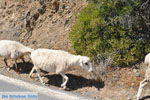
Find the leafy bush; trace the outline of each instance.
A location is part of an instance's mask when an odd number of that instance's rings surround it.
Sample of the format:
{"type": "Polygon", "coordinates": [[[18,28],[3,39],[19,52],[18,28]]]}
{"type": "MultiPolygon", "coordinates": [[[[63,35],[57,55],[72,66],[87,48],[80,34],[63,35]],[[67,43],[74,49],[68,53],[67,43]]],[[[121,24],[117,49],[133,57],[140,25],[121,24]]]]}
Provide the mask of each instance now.
{"type": "Polygon", "coordinates": [[[122,66],[134,64],[138,62],[142,59],[143,59],[146,53],[150,52],[150,36],[149,34],[143,25],[143,21],[140,16],[138,11],[141,4],[143,3],[138,0],[89,0],[95,2],[89,3],[89,4],[86,8],[81,11],[77,16],[76,22],[72,29],[70,33],[70,38],[72,42],[72,46],[76,52],[78,54],[85,55],[89,56],[94,59],[97,55],[104,53],[106,54],[113,53],[113,59],[114,57],[113,65],[117,65],[122,66]]]}

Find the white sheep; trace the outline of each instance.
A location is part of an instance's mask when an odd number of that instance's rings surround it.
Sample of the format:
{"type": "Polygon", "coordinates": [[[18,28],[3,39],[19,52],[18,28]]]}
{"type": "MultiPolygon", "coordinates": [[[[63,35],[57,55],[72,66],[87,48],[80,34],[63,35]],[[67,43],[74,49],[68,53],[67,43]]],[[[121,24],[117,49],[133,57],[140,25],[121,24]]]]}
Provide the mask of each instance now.
{"type": "Polygon", "coordinates": [[[62,86],[65,90],[66,86],[67,82],[68,82],[68,78],[64,73],[69,67],[74,66],[80,66],[90,72],[93,70],[92,67],[92,65],[90,61],[90,58],[85,56],[75,55],[69,53],[62,50],[56,50],[44,49],[40,48],[42,49],[38,49],[32,52],[31,53],[31,59],[34,65],[33,69],[31,71],[29,76],[31,77],[32,74],[35,69],[37,72],[37,74],[42,84],[45,84],[42,79],[40,75],[40,69],[41,69],[48,72],[56,72],[54,73],[59,74],[61,75],[63,79],[63,83],[61,84],[61,88],[62,86]]]}
{"type": "Polygon", "coordinates": [[[8,66],[8,70],[10,68],[7,63],[7,59],[13,59],[15,61],[15,65],[16,69],[18,69],[17,66],[17,59],[19,59],[19,58],[23,60],[24,62],[23,56],[29,53],[32,53],[30,52],[34,50],[32,49],[27,47],[20,43],[16,41],[6,40],[0,40],[0,56],[3,57],[4,57],[4,61],[6,65],[7,68],[8,66]]]}
{"type": "Polygon", "coordinates": [[[145,65],[149,68],[146,69],[145,77],[144,80],[140,82],[140,84],[137,95],[135,96],[137,96],[137,100],[139,100],[142,93],[143,88],[147,85],[150,80],[150,53],[145,56],[144,65],[145,65]]]}

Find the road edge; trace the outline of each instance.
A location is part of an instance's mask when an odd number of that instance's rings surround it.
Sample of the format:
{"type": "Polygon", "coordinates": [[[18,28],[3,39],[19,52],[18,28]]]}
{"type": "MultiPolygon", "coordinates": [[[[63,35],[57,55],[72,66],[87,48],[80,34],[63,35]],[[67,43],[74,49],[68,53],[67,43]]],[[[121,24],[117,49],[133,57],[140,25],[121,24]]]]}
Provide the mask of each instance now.
{"type": "Polygon", "coordinates": [[[37,84],[32,84],[28,82],[25,82],[25,81],[13,78],[11,78],[7,76],[0,74],[0,80],[10,83],[14,85],[18,86],[31,90],[31,91],[43,94],[47,96],[51,96],[59,100],[68,100],[66,99],[73,100],[97,100],[93,98],[89,98],[80,96],[73,94],[70,93],[65,91],[60,91],[59,89],[59,91],[52,89],[48,88],[50,87],[35,85],[37,84]]]}

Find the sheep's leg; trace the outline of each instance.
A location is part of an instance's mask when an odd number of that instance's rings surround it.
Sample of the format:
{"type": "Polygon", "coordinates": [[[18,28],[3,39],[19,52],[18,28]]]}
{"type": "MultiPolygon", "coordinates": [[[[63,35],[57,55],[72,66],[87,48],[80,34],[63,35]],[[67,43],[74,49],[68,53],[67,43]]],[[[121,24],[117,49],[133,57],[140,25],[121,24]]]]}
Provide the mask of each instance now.
{"type": "Polygon", "coordinates": [[[137,100],[139,100],[143,89],[145,86],[145,85],[149,84],[148,83],[147,79],[144,79],[144,80],[140,82],[140,84],[137,95],[136,98],[137,96],[137,100]]]}
{"type": "Polygon", "coordinates": [[[65,78],[63,78],[63,84],[65,82],[65,78]]]}
{"type": "Polygon", "coordinates": [[[60,73],[60,75],[61,75],[63,79],[63,83],[61,85],[62,88],[65,89],[66,89],[66,85],[69,79],[64,73],[60,73]]]}
{"type": "Polygon", "coordinates": [[[15,61],[15,66],[17,70],[17,61],[15,59],[14,63],[15,61]]]}
{"type": "Polygon", "coordinates": [[[7,61],[7,60],[8,59],[4,58],[5,65],[8,67],[9,67],[7,61]]]}
{"type": "Polygon", "coordinates": [[[19,68],[18,70],[17,62],[18,52],[16,50],[11,54],[11,58],[14,60],[15,64],[16,71],[18,72],[19,68]]]}
{"type": "Polygon", "coordinates": [[[44,81],[43,81],[41,76],[40,75],[40,69],[36,68],[37,74],[39,78],[41,83],[44,85],[45,85],[44,81]]]}
{"type": "Polygon", "coordinates": [[[5,57],[4,60],[6,66],[9,71],[10,69],[9,65],[8,67],[7,59],[5,57]]]}
{"type": "Polygon", "coordinates": [[[19,69],[17,65],[17,60],[16,59],[14,60],[15,64],[16,72],[19,72],[19,69]]]}
{"type": "Polygon", "coordinates": [[[30,75],[32,75],[35,69],[35,67],[33,67],[29,75],[30,79],[32,76],[30,75]]]}

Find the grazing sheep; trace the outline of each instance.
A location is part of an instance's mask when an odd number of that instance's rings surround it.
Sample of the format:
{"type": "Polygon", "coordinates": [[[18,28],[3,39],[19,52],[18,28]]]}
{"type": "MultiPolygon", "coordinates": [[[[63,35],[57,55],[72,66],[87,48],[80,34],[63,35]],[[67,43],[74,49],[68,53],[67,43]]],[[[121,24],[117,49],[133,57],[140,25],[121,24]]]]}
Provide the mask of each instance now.
{"type": "Polygon", "coordinates": [[[4,61],[7,67],[10,68],[7,63],[7,59],[13,59],[15,62],[15,66],[18,71],[17,64],[17,59],[19,59],[19,58],[23,60],[24,63],[24,61],[23,56],[29,53],[32,53],[30,52],[34,50],[32,49],[27,47],[20,43],[16,41],[6,40],[0,40],[0,56],[3,57],[4,57],[4,61]]]}
{"type": "Polygon", "coordinates": [[[93,70],[92,67],[92,65],[90,61],[90,58],[85,56],[75,55],[69,53],[61,50],[57,50],[43,49],[38,49],[31,52],[31,59],[34,65],[33,69],[31,71],[29,76],[31,77],[32,74],[35,69],[37,72],[37,74],[42,84],[45,84],[42,79],[40,75],[40,69],[41,69],[48,72],[55,72],[56,74],[60,74],[63,78],[63,83],[61,84],[61,88],[62,86],[65,90],[66,86],[67,82],[68,82],[68,78],[64,73],[69,67],[74,66],[80,66],[90,72],[93,70]]]}
{"type": "Polygon", "coordinates": [[[144,80],[140,82],[140,84],[137,95],[137,100],[139,100],[142,93],[143,88],[147,85],[150,80],[150,53],[148,54],[147,54],[144,61],[144,65],[146,65],[148,67],[146,71],[144,80]]]}

